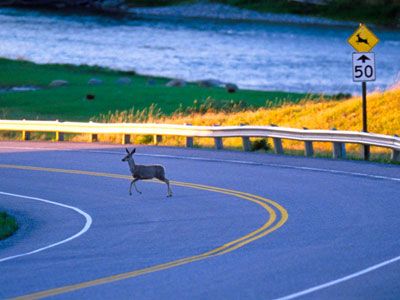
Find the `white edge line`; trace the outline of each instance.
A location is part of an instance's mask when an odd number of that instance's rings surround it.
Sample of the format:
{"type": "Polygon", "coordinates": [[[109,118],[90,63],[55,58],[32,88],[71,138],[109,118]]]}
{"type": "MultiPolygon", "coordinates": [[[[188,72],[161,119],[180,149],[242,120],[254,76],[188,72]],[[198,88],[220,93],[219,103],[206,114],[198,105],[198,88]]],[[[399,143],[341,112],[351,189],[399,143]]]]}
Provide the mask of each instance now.
{"type": "Polygon", "coordinates": [[[275,300],[287,300],[297,298],[314,292],[349,280],[363,275],[390,264],[396,262],[400,260],[400,256],[391,259],[380,263],[359,271],[332,281],[319,285],[285,296],[278,298],[273,299],[275,300]]]}
{"type": "Polygon", "coordinates": [[[0,194],[3,195],[32,200],[38,201],[70,209],[75,211],[84,216],[86,220],[86,222],[84,226],[79,232],[72,236],[68,238],[58,242],[49,245],[32,251],[16,255],[3,258],[0,258],[0,262],[11,260],[17,258],[30,255],[52,248],[68,242],[80,236],[86,232],[90,227],[92,223],[92,219],[90,215],[83,211],[78,208],[60,203],[40,198],[33,197],[16,194],[9,193],[0,191],[0,194]]]}
{"type": "MultiPolygon", "coordinates": [[[[198,161],[221,162],[230,163],[251,165],[260,166],[265,166],[281,168],[293,169],[309,171],[322,172],[343,175],[348,175],[362,177],[400,182],[400,178],[377,175],[373,175],[365,173],[343,171],[332,169],[327,169],[311,167],[305,167],[282,164],[267,163],[247,161],[237,160],[220,159],[199,157],[181,156],[174,155],[154,154],[136,154],[134,155],[141,156],[158,157],[178,159],[182,159],[198,161]]],[[[76,150],[78,151],[95,153],[99,153],[118,154],[124,155],[125,154],[116,151],[90,150],[76,150]]]]}
{"type": "MultiPolygon", "coordinates": [[[[294,165],[278,164],[257,162],[237,160],[220,159],[200,157],[180,156],[175,155],[153,154],[136,154],[134,155],[141,156],[158,157],[178,159],[182,159],[200,161],[220,162],[241,164],[252,165],[260,165],[281,168],[296,169],[300,170],[322,172],[335,174],[348,175],[362,177],[400,182],[400,178],[392,177],[377,175],[373,175],[365,173],[352,172],[329,169],[310,167],[292,166],[294,165]]],[[[120,154],[124,155],[125,154],[115,151],[99,150],[83,149],[51,149],[52,150],[67,151],[71,151],[95,153],[120,154]]],[[[31,149],[37,149],[36,147],[31,149]]],[[[48,149],[50,148],[42,148],[44,149],[48,149]]]]}

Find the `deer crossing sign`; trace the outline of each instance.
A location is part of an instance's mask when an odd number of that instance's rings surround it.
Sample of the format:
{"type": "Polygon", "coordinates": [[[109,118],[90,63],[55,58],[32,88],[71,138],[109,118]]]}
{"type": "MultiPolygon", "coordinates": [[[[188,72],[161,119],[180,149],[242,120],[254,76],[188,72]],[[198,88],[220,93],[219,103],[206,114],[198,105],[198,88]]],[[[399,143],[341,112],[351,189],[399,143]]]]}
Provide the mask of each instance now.
{"type": "Polygon", "coordinates": [[[357,52],[369,52],[379,41],[379,40],[372,31],[367,28],[364,24],[360,24],[359,28],[349,37],[348,42],[357,52]]]}
{"type": "MultiPolygon", "coordinates": [[[[359,28],[348,38],[348,42],[357,52],[353,53],[352,57],[353,59],[353,81],[362,83],[362,104],[363,132],[368,132],[367,127],[367,81],[375,81],[376,77],[375,66],[375,54],[372,52],[368,52],[380,41],[364,24],[360,24],[359,28]]],[[[370,150],[368,145],[364,145],[364,159],[368,161],[370,154],[370,150]]]]}

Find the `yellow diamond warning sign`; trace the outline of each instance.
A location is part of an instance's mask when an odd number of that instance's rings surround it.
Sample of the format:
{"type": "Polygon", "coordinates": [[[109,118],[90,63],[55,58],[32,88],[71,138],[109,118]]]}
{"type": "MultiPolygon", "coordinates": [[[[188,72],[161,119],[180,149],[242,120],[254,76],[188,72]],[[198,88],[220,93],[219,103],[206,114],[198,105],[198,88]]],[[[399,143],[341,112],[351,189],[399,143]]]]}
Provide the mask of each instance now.
{"type": "Polygon", "coordinates": [[[356,51],[361,52],[369,52],[379,41],[379,40],[372,31],[369,30],[364,24],[360,24],[360,27],[352,34],[348,40],[348,42],[356,51]]]}

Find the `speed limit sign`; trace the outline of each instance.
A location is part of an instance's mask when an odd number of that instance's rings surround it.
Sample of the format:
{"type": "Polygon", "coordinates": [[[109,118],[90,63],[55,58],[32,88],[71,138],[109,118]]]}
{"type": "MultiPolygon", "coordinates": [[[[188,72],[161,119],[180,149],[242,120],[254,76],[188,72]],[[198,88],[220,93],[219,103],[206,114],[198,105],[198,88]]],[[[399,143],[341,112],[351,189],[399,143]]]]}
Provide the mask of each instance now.
{"type": "Polygon", "coordinates": [[[374,81],[376,80],[375,57],[375,52],[357,52],[353,54],[353,82],[361,82],[374,81]]]}

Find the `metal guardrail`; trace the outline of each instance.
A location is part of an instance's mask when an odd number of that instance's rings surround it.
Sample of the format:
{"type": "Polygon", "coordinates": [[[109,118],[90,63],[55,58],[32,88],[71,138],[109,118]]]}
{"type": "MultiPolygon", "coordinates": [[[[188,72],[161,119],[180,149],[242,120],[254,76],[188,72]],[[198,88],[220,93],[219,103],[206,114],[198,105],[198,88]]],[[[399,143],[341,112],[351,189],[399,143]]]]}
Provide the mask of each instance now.
{"type": "Polygon", "coordinates": [[[186,137],[186,147],[193,147],[193,137],[200,137],[214,138],[215,142],[215,146],[218,150],[223,148],[223,138],[232,137],[241,137],[243,142],[243,149],[248,152],[251,147],[249,137],[259,137],[272,138],[274,143],[274,149],[276,153],[280,154],[284,152],[282,145],[282,139],[302,141],[305,143],[305,156],[313,156],[314,152],[313,147],[313,142],[331,142],[333,145],[333,158],[343,158],[346,156],[345,143],[351,143],[388,148],[392,150],[392,160],[396,161],[400,161],[400,138],[396,136],[350,131],[330,130],[319,130],[297,129],[272,126],[199,126],[167,124],[141,123],[95,123],[47,121],[9,120],[0,120],[0,131],[21,131],[23,140],[30,140],[30,132],[55,132],[57,141],[64,141],[64,133],[74,133],[91,134],[91,141],[98,141],[98,134],[115,134],[122,135],[122,144],[126,144],[130,143],[130,135],[153,135],[155,143],[161,142],[163,136],[181,136],[186,137]]]}

